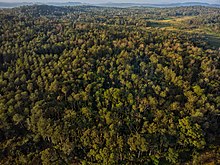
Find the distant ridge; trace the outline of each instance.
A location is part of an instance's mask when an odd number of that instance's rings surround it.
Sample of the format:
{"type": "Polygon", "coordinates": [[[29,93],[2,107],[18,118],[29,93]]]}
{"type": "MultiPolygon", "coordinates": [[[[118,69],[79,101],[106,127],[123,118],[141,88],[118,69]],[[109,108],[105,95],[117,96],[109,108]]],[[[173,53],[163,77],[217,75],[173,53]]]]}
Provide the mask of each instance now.
{"type": "Polygon", "coordinates": [[[0,2],[0,8],[10,8],[22,6],[29,5],[40,5],[45,4],[43,5],[61,6],[73,6],[88,5],[104,7],[120,7],[124,8],[129,7],[160,7],[158,8],[167,7],[173,7],[190,6],[198,6],[215,7],[220,7],[220,4],[214,4],[195,2],[175,3],[159,4],[138,3],[110,3],[112,2],[106,3],[95,4],[89,3],[89,4],[78,2],[67,2],[61,3],[63,2],[58,3],[54,2],[42,3],[30,3],[26,2],[16,3],[4,2],[0,2]]]}
{"type": "Polygon", "coordinates": [[[63,2],[58,3],[54,2],[42,3],[37,2],[35,3],[30,3],[26,2],[16,3],[4,2],[0,2],[0,8],[10,8],[22,6],[33,5],[45,5],[60,6],[72,6],[85,5],[84,3],[78,2],[71,2],[61,3],[63,2]]]}
{"type": "Polygon", "coordinates": [[[45,3],[48,5],[61,6],[73,6],[84,5],[84,3],[78,2],[67,2],[61,3],[63,2],[59,3],[54,2],[50,3],[45,3]]]}
{"type": "Polygon", "coordinates": [[[177,7],[186,6],[184,7],[189,6],[198,6],[215,7],[220,7],[220,4],[213,4],[197,2],[190,2],[178,3],[174,3],[160,4],[156,4],[140,3],[113,3],[109,2],[111,3],[104,3],[98,4],[98,6],[113,7],[177,7]]]}
{"type": "Polygon", "coordinates": [[[0,2],[0,8],[10,8],[22,6],[29,5],[34,5],[34,3],[30,3],[26,2],[18,3],[20,2],[16,3],[4,2],[0,2]]]}

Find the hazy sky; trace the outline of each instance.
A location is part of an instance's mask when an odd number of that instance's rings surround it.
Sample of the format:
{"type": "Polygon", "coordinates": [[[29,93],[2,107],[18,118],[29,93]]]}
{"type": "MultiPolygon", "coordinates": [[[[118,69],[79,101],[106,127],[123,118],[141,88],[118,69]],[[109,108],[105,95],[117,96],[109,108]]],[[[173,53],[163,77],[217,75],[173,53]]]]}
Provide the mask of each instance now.
{"type": "Polygon", "coordinates": [[[73,1],[77,2],[92,3],[98,3],[115,2],[119,2],[126,3],[124,2],[141,3],[168,3],[185,2],[199,2],[212,3],[216,3],[220,4],[220,0],[173,0],[175,1],[171,0],[134,0],[136,1],[132,0],[106,0],[108,1],[102,0],[91,0],[93,1],[89,0],[0,0],[0,2],[75,2],[73,1]]]}

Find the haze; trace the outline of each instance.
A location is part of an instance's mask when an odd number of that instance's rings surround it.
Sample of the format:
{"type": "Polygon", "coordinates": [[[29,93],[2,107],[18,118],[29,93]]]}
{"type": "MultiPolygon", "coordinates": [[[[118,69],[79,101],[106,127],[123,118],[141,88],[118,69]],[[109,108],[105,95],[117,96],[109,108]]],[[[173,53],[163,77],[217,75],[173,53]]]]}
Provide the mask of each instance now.
{"type": "MultiPolygon", "coordinates": [[[[77,2],[77,0],[74,2],[92,3],[90,4],[99,3],[104,3],[108,2],[119,3],[149,3],[153,4],[158,3],[171,3],[188,2],[196,2],[211,3],[215,3],[220,4],[220,0],[178,0],[174,1],[170,0],[138,0],[134,1],[130,0],[119,0],[121,1],[115,0],[110,0],[106,1],[102,0],[95,0],[91,1],[87,0],[78,0],[77,2]]],[[[0,2],[45,2],[43,3],[48,2],[73,2],[75,1],[67,0],[62,1],[60,0],[0,0],[0,2]]]]}

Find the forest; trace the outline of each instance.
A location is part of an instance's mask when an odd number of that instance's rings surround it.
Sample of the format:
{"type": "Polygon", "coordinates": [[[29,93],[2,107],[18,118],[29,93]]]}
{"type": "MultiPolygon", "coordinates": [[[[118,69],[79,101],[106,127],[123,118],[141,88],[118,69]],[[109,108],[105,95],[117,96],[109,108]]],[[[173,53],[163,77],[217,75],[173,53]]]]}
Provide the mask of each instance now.
{"type": "Polygon", "coordinates": [[[69,164],[76,165],[80,164],[87,165],[132,165],[139,164],[160,165],[181,164],[179,165],[220,164],[220,62],[220,8],[195,6],[189,7],[157,8],[138,7],[124,8],[114,8],[89,6],[59,7],[43,5],[35,5],[6,9],[0,9],[0,165],[65,165],[69,164]]]}

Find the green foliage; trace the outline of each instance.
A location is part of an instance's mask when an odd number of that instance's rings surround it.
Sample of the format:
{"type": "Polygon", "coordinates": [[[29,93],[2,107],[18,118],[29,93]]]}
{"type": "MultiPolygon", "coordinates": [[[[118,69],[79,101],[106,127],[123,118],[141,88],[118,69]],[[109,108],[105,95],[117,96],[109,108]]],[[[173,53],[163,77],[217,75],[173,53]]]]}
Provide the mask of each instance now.
{"type": "Polygon", "coordinates": [[[147,19],[156,19],[163,20],[168,17],[185,16],[193,15],[197,17],[211,15],[206,19],[214,21],[212,28],[216,26],[220,10],[216,8],[194,7],[185,7],[165,9],[144,8],[130,9],[107,8],[86,6],[80,7],[65,7],[39,6],[35,5],[18,8],[0,10],[0,154],[0,164],[114,164],[180,164],[185,163],[204,164],[206,155],[211,158],[217,165],[219,153],[211,154],[209,153],[219,152],[219,109],[220,105],[219,88],[219,52],[207,43],[202,35],[182,31],[178,32],[151,27],[147,19]]]}

